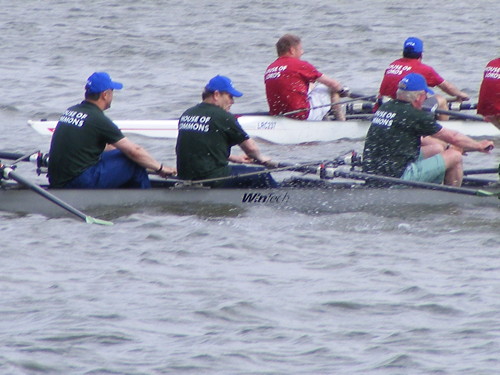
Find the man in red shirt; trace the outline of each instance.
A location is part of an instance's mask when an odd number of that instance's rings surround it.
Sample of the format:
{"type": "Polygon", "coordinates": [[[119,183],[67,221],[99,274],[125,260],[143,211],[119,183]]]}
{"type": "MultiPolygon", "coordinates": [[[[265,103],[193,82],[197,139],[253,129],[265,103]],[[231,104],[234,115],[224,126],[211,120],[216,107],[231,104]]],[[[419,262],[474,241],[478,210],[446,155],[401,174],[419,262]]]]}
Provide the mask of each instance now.
{"type": "Polygon", "coordinates": [[[477,109],[477,113],[485,116],[486,120],[492,122],[496,127],[500,129],[500,58],[495,59],[490,61],[485,68],[483,78],[480,89],[477,109]]]}
{"type": "Polygon", "coordinates": [[[264,79],[266,88],[266,94],[271,115],[278,115],[303,109],[301,112],[290,114],[290,117],[303,120],[322,120],[327,113],[332,109],[336,120],[345,120],[345,115],[341,105],[327,106],[339,100],[340,94],[344,95],[345,91],[338,81],[321,73],[311,64],[300,59],[304,52],[300,38],[291,34],[286,34],[280,38],[276,44],[278,57],[266,70],[264,79]]]}
{"type": "MultiPolygon", "coordinates": [[[[455,96],[457,101],[465,101],[469,100],[469,96],[464,92],[460,91],[455,85],[445,80],[430,66],[422,63],[423,43],[419,38],[411,37],[404,42],[403,51],[403,57],[392,62],[386,70],[379,90],[379,96],[382,100],[383,97],[396,98],[396,93],[399,81],[409,73],[417,73],[423,75],[429,87],[438,87],[443,91],[451,96],[455,96]]],[[[446,98],[440,95],[435,95],[439,109],[448,110],[446,98]]],[[[449,115],[438,115],[439,120],[448,120],[449,115]]]]}

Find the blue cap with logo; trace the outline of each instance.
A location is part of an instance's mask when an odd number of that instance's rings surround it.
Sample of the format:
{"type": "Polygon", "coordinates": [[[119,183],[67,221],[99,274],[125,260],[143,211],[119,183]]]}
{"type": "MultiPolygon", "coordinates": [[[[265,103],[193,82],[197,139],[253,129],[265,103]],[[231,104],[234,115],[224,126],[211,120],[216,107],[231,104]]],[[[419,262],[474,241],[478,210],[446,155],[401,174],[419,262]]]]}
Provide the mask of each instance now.
{"type": "Polygon", "coordinates": [[[116,82],[111,80],[111,78],[108,73],[104,72],[94,72],[88,79],[85,88],[87,92],[92,93],[99,93],[111,89],[122,89],[123,87],[122,83],[116,82]]]}
{"type": "Polygon", "coordinates": [[[205,87],[206,90],[211,91],[215,91],[226,92],[236,97],[241,97],[243,94],[234,88],[232,82],[229,78],[225,76],[217,75],[211,79],[205,87]]]}
{"type": "Polygon", "coordinates": [[[407,91],[425,91],[431,95],[434,95],[434,93],[427,85],[425,78],[421,75],[417,73],[410,73],[400,80],[398,87],[400,90],[407,91]]]}
{"type": "Polygon", "coordinates": [[[419,38],[413,37],[409,37],[404,43],[404,52],[422,53],[423,51],[423,42],[419,38]]]}

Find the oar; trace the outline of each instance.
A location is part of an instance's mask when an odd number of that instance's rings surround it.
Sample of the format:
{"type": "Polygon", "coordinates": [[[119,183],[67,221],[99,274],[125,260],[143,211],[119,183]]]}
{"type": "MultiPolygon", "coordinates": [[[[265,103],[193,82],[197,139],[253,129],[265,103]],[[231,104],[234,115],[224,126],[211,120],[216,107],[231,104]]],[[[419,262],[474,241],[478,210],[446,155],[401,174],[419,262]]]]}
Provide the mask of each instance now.
{"type": "MultiPolygon", "coordinates": [[[[327,161],[323,160],[321,161],[305,162],[297,164],[278,162],[280,163],[274,163],[273,166],[268,166],[263,170],[237,174],[227,176],[198,180],[175,180],[183,186],[200,185],[206,183],[225,181],[237,178],[254,176],[264,174],[285,171],[293,171],[297,172],[322,175],[328,172],[333,178],[333,172],[329,172],[334,168],[343,165],[358,165],[359,161],[359,156],[353,150],[332,160],[327,161]],[[328,168],[323,167],[327,164],[328,168]]],[[[329,176],[324,178],[331,178],[329,176]]]]}
{"type": "Polygon", "coordinates": [[[291,171],[309,174],[318,174],[319,172],[319,163],[294,164],[279,162],[281,163],[278,163],[276,168],[268,168],[272,171],[270,172],[283,171],[291,171]]]}
{"type": "Polygon", "coordinates": [[[321,178],[329,179],[334,177],[334,172],[338,167],[347,165],[356,166],[361,166],[361,157],[353,150],[352,150],[339,156],[332,160],[325,160],[313,162],[304,162],[299,164],[285,163],[279,162],[276,168],[268,168],[275,172],[278,169],[283,168],[284,170],[295,171],[303,173],[315,174],[320,175],[321,178]]]}
{"type": "Polygon", "coordinates": [[[269,112],[250,112],[246,113],[242,113],[234,114],[234,116],[238,118],[238,117],[245,116],[268,116],[270,115],[269,112]]]}
{"type": "MultiPolygon", "coordinates": [[[[302,109],[291,112],[287,112],[278,116],[284,116],[309,110],[338,104],[342,104],[351,102],[356,101],[363,100],[375,102],[376,100],[376,95],[367,95],[356,93],[349,92],[349,96],[352,100],[341,101],[327,104],[310,108],[302,109]]],[[[269,112],[249,112],[247,113],[241,113],[235,114],[236,117],[245,116],[270,116],[269,112]]]]}
{"type": "Polygon", "coordinates": [[[288,112],[278,115],[280,116],[287,116],[293,114],[311,110],[314,109],[326,107],[336,105],[344,104],[356,101],[363,100],[367,100],[370,98],[375,97],[372,95],[370,96],[361,97],[345,100],[341,100],[337,102],[334,102],[322,105],[316,106],[313,107],[300,109],[288,112]]]}
{"type": "Polygon", "coordinates": [[[179,180],[177,182],[183,186],[188,186],[205,184],[207,183],[225,181],[238,178],[255,176],[272,172],[291,171],[296,171],[306,173],[316,173],[318,167],[312,167],[313,165],[317,165],[322,162],[309,162],[311,163],[292,164],[282,163],[278,163],[271,167],[267,167],[267,169],[256,171],[237,174],[227,176],[219,177],[197,180],[179,180]]]}
{"type": "MultiPolygon", "coordinates": [[[[374,103],[355,103],[347,106],[347,114],[365,114],[369,112],[372,112],[374,107],[374,103]]],[[[448,105],[449,109],[453,111],[468,110],[473,110],[477,108],[477,104],[473,103],[449,103],[448,105]]],[[[455,115],[454,111],[452,115],[455,115]]]]}
{"type": "Polygon", "coordinates": [[[470,170],[466,170],[462,173],[464,173],[464,175],[469,175],[488,174],[493,174],[500,173],[500,165],[499,168],[492,168],[482,169],[470,170]]]}
{"type": "Polygon", "coordinates": [[[37,154],[38,151],[33,152],[28,154],[24,154],[11,152],[6,152],[0,151],[0,159],[12,160],[21,161],[31,161],[30,157],[35,154],[37,154]]]}
{"type": "Polygon", "coordinates": [[[0,158],[11,160],[15,160],[9,165],[12,166],[20,162],[29,162],[36,163],[37,167],[36,172],[40,175],[44,168],[48,167],[49,153],[43,154],[38,150],[37,150],[30,153],[24,154],[8,152],[0,152],[0,158]]]}
{"type": "Polygon", "coordinates": [[[75,215],[84,221],[89,224],[112,225],[114,224],[112,222],[99,219],[89,216],[80,211],[47,191],[42,188],[36,184],[26,179],[22,176],[18,174],[10,167],[2,166],[0,169],[3,173],[3,176],[8,179],[12,179],[20,183],[34,191],[40,195],[71,213],[75,215]]]}
{"type": "Polygon", "coordinates": [[[499,196],[500,192],[495,193],[483,190],[475,190],[445,185],[415,181],[409,181],[397,178],[353,171],[340,171],[338,170],[334,172],[335,176],[339,177],[362,180],[371,180],[393,184],[402,185],[427,189],[436,190],[453,193],[478,196],[499,196]]]}
{"type": "Polygon", "coordinates": [[[364,100],[372,102],[376,102],[377,100],[377,95],[368,95],[351,92],[350,92],[348,96],[353,99],[364,100]]]}
{"type": "Polygon", "coordinates": [[[481,121],[485,121],[484,117],[479,115],[474,115],[457,112],[455,111],[438,109],[436,106],[432,107],[425,107],[425,105],[422,109],[429,112],[439,114],[443,114],[447,115],[468,120],[481,121]]]}
{"type": "Polygon", "coordinates": [[[466,103],[458,102],[460,103],[454,102],[449,102],[448,104],[448,108],[451,110],[459,111],[460,110],[473,110],[477,109],[477,103],[466,103]]]}
{"type": "Polygon", "coordinates": [[[462,182],[462,186],[466,185],[467,186],[489,186],[487,185],[493,186],[497,186],[499,185],[498,180],[484,179],[480,178],[476,178],[464,177],[462,182]]]}

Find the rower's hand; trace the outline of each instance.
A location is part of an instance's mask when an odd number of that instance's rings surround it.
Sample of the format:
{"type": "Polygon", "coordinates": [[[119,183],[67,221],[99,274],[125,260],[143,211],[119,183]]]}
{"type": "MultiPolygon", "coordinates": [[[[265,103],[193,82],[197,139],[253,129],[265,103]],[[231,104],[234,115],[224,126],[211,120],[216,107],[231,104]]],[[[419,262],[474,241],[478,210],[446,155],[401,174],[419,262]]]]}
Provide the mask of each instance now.
{"type": "Polygon", "coordinates": [[[487,140],[481,140],[483,141],[479,141],[480,147],[480,148],[478,151],[485,153],[489,153],[490,151],[494,149],[494,145],[493,141],[487,140]]]}
{"type": "Polygon", "coordinates": [[[278,168],[279,164],[280,163],[274,162],[273,161],[269,159],[259,163],[269,169],[273,169],[278,168]]]}
{"type": "Polygon", "coordinates": [[[456,96],[457,101],[461,102],[465,101],[469,101],[470,99],[470,98],[466,93],[462,92],[461,93],[461,94],[456,96]]]}
{"type": "Polygon", "coordinates": [[[228,161],[235,163],[242,164],[251,164],[255,163],[255,160],[252,158],[245,154],[240,154],[242,155],[230,155],[230,158],[229,156],[228,161]]]}
{"type": "Polygon", "coordinates": [[[348,97],[350,95],[350,91],[349,87],[345,86],[343,87],[342,88],[342,89],[337,92],[339,96],[343,98],[344,97],[348,97]]]}
{"type": "Polygon", "coordinates": [[[177,175],[177,170],[174,168],[170,167],[162,166],[161,170],[157,172],[160,177],[166,178],[168,177],[177,175]]]}

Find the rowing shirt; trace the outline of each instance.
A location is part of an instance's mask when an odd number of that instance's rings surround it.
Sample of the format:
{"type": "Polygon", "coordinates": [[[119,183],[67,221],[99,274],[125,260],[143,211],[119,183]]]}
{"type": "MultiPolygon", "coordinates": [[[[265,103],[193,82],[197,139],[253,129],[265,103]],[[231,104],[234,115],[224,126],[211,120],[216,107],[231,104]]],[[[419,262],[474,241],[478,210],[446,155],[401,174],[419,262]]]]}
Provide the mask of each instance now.
{"type": "MultiPolygon", "coordinates": [[[[317,80],[322,74],[314,66],[307,62],[293,57],[280,57],[269,65],[265,73],[264,79],[268,104],[271,115],[278,115],[296,110],[310,107],[308,100],[309,85],[317,80]]],[[[304,120],[308,118],[309,111],[302,112],[290,115],[290,117],[304,120]]]]}
{"type": "Polygon", "coordinates": [[[241,143],[250,138],[241,127],[234,116],[220,107],[209,103],[203,102],[185,111],[179,119],[176,149],[177,159],[177,171],[179,178],[186,180],[197,180],[227,176],[231,173],[227,161],[233,146],[241,143]]]}
{"type": "Polygon", "coordinates": [[[477,109],[477,113],[485,116],[494,115],[500,115],[500,57],[489,62],[485,68],[483,78],[480,89],[477,109]]]}
{"type": "Polygon", "coordinates": [[[78,176],[88,168],[97,163],[106,145],[115,143],[125,137],[121,131],[109,118],[105,116],[102,110],[92,103],[84,101],[79,104],[69,108],[61,116],[52,137],[49,155],[48,176],[51,187],[62,187],[71,180],[78,176]]]}
{"type": "Polygon", "coordinates": [[[433,68],[428,65],[422,63],[420,59],[402,58],[391,63],[385,71],[384,76],[379,91],[380,96],[387,96],[396,99],[396,93],[400,80],[410,73],[417,73],[422,75],[426,80],[428,86],[433,87],[440,85],[444,80],[433,68]]]}
{"type": "Polygon", "coordinates": [[[442,126],[436,122],[432,114],[413,107],[411,103],[398,100],[391,100],[381,106],[375,114],[366,136],[363,154],[363,172],[400,178],[408,165],[418,159],[420,152],[420,137],[434,134],[441,130],[442,126]]]}

